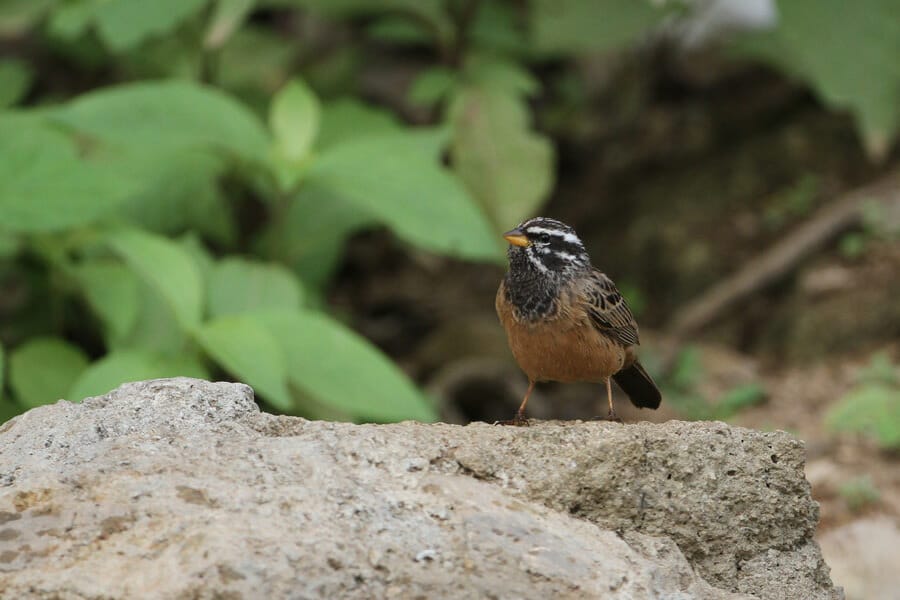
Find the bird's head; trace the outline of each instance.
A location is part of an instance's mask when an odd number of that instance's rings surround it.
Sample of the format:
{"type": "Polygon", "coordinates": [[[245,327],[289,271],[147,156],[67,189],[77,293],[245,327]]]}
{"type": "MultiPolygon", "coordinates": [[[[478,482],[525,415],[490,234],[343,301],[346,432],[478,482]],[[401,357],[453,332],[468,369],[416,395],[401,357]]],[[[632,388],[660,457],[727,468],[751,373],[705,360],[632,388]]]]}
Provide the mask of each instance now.
{"type": "Polygon", "coordinates": [[[556,279],[563,279],[590,268],[590,259],[580,239],[571,227],[557,220],[543,217],[537,217],[526,221],[504,234],[504,238],[509,242],[508,256],[510,263],[510,270],[512,274],[550,277],[556,279]]]}

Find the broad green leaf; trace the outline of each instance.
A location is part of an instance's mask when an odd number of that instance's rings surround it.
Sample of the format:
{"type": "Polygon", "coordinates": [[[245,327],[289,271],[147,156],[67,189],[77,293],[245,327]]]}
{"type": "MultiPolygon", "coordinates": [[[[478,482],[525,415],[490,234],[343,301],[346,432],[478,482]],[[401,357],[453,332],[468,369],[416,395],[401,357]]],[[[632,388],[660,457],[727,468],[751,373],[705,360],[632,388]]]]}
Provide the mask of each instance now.
{"type": "Polygon", "coordinates": [[[464,68],[465,78],[470,85],[480,88],[490,89],[517,95],[532,95],[539,91],[540,84],[536,77],[523,65],[503,58],[486,54],[474,54],[467,58],[464,68]]]}
{"type": "Polygon", "coordinates": [[[92,24],[96,13],[99,7],[105,0],[81,0],[65,2],[56,7],[50,15],[49,22],[47,29],[52,36],[67,41],[73,41],[84,34],[92,24]]]}
{"type": "Polygon", "coordinates": [[[256,4],[256,0],[217,0],[211,20],[204,39],[204,48],[213,50],[221,48],[238,28],[243,24],[256,4]]]}
{"type": "Polygon", "coordinates": [[[0,5],[0,37],[6,37],[13,38],[18,37],[27,30],[36,25],[55,4],[59,0],[1,0],[0,5]]]}
{"type": "Polygon", "coordinates": [[[325,105],[321,117],[321,125],[317,147],[321,151],[327,148],[349,141],[357,140],[362,137],[402,132],[400,123],[392,113],[362,103],[355,99],[345,98],[325,105]]]}
{"type": "Polygon", "coordinates": [[[102,395],[114,389],[123,383],[153,379],[182,376],[203,379],[208,379],[209,375],[206,369],[192,357],[175,355],[163,356],[143,351],[134,350],[112,352],[89,366],[73,384],[67,394],[67,398],[73,401],[79,401],[85,398],[102,395]]]}
{"type": "Polygon", "coordinates": [[[95,8],[93,18],[102,39],[113,51],[120,52],[136,46],[150,38],[164,35],[169,33],[188,19],[198,13],[206,4],[208,0],[154,0],[150,2],[143,0],[110,0],[94,4],[95,8]]]}
{"type": "Polygon", "coordinates": [[[342,254],[346,240],[352,233],[374,222],[374,218],[361,207],[346,201],[339,196],[320,186],[305,184],[291,200],[284,214],[268,228],[260,242],[260,251],[266,256],[291,266],[304,282],[315,287],[322,287],[328,282],[342,254]]]}
{"type": "Polygon", "coordinates": [[[284,349],[291,383],[308,393],[323,404],[334,407],[365,420],[385,422],[409,419],[432,421],[436,419],[436,412],[411,381],[382,353],[362,337],[325,315],[309,311],[279,311],[259,316],[284,349]]]}
{"type": "Polygon", "coordinates": [[[61,132],[40,125],[38,121],[26,118],[18,119],[0,119],[0,220],[5,230],[13,232],[50,232],[87,224],[101,219],[114,213],[135,186],[116,173],[79,158],[75,142],[61,132]]]}
{"type": "Polygon", "coordinates": [[[235,99],[216,89],[184,81],[164,81],[127,84],[86,93],[55,111],[53,117],[80,132],[104,141],[122,145],[149,148],[178,147],[207,147],[224,149],[249,160],[264,160],[268,149],[269,141],[264,127],[257,117],[235,99]]]}
{"type": "Polygon", "coordinates": [[[389,14],[374,21],[367,29],[368,34],[372,39],[398,45],[429,45],[435,41],[432,35],[433,31],[429,28],[427,23],[415,20],[406,15],[398,14],[389,14]]]}
{"type": "Polygon", "coordinates": [[[218,179],[227,168],[226,160],[214,153],[200,148],[180,148],[131,147],[99,153],[96,159],[135,183],[138,188],[124,203],[120,212],[125,219],[143,229],[166,234],[176,234],[188,229],[195,230],[220,243],[230,244],[236,236],[236,225],[229,206],[219,188],[218,179]]]}
{"type": "Polygon", "coordinates": [[[412,103],[424,106],[430,106],[438,103],[444,99],[452,92],[458,81],[458,76],[456,72],[446,67],[438,66],[424,70],[414,81],[409,89],[408,98],[412,103]]]}
{"type": "Polygon", "coordinates": [[[59,338],[51,337],[41,337],[31,339],[10,354],[10,384],[20,403],[28,408],[54,402],[65,397],[72,384],[88,366],[88,359],[81,349],[59,338]]]}
{"type": "Polygon", "coordinates": [[[607,51],[627,46],[637,41],[638,37],[660,22],[667,12],[657,7],[649,0],[532,0],[530,13],[532,37],[537,51],[546,54],[565,54],[588,51],[607,51]]]}
{"type": "Polygon", "coordinates": [[[439,151],[443,146],[444,135],[440,130],[369,137],[338,145],[323,153],[308,172],[306,182],[325,189],[389,226],[400,237],[425,249],[469,259],[498,260],[502,258],[501,246],[493,234],[488,220],[460,183],[440,164],[439,151]]]}
{"type": "Polygon", "coordinates": [[[283,37],[272,29],[250,22],[238,29],[220,50],[220,60],[222,67],[217,75],[217,82],[225,89],[239,91],[242,98],[253,100],[253,106],[262,115],[268,107],[272,96],[287,79],[294,74],[294,63],[296,48],[293,44],[286,44],[283,37]]]}
{"type": "Polygon", "coordinates": [[[262,309],[289,309],[296,310],[300,308],[302,295],[301,286],[295,275],[280,265],[264,263],[234,257],[221,260],[211,271],[208,286],[208,314],[212,318],[224,315],[250,312],[262,309]]]}
{"type": "Polygon", "coordinates": [[[270,127],[275,139],[276,154],[290,162],[300,162],[308,156],[318,133],[320,121],[320,108],[318,99],[312,91],[302,80],[294,79],[282,88],[273,100],[269,116],[270,127]]]}
{"type": "Polygon", "coordinates": [[[477,12],[467,34],[469,48],[494,52],[509,56],[528,56],[531,50],[526,34],[520,24],[522,12],[521,7],[512,3],[498,2],[480,2],[477,7],[477,12]]]}
{"type": "Polygon", "coordinates": [[[103,323],[106,330],[108,342],[124,338],[133,328],[137,319],[140,306],[139,288],[138,281],[133,272],[119,262],[109,260],[99,259],[86,262],[75,267],[72,272],[79,283],[82,291],[90,307],[103,323]]]}
{"type": "Polygon", "coordinates": [[[197,325],[201,318],[203,302],[203,288],[199,269],[188,252],[176,242],[163,237],[132,229],[116,229],[107,234],[106,241],[113,250],[124,259],[131,269],[159,292],[171,307],[182,327],[188,330],[197,325]]]}
{"type": "Polygon", "coordinates": [[[834,107],[848,109],[852,112],[872,154],[881,158],[900,129],[900,12],[895,0],[860,0],[851,4],[836,0],[792,0],[779,2],[779,23],[776,31],[751,37],[745,44],[738,45],[738,52],[760,58],[809,82],[823,100],[834,107]]]}
{"type": "Polygon", "coordinates": [[[182,353],[189,347],[191,339],[177,318],[171,304],[167,301],[158,288],[134,275],[138,282],[139,309],[134,324],[125,336],[119,338],[107,337],[108,350],[112,351],[136,349],[164,356],[182,353]]]}
{"type": "Polygon", "coordinates": [[[189,232],[179,237],[179,243],[191,256],[201,273],[203,282],[208,282],[212,272],[215,267],[215,260],[211,252],[195,232],[189,232]]]}
{"type": "Polygon", "coordinates": [[[9,397],[3,396],[0,399],[0,425],[24,412],[25,408],[20,405],[9,397]]]}
{"type": "Polygon", "coordinates": [[[293,409],[293,401],[287,386],[287,372],[284,352],[275,338],[270,332],[254,315],[227,315],[212,320],[204,324],[197,332],[197,339],[208,354],[226,370],[252,387],[262,395],[264,399],[279,410],[287,412],[293,409]]]}
{"type": "Polygon", "coordinates": [[[4,108],[12,106],[18,103],[28,92],[34,78],[33,73],[28,64],[22,61],[14,59],[0,60],[0,108],[4,108]]]}
{"type": "Polygon", "coordinates": [[[453,101],[450,111],[450,118],[454,128],[451,157],[454,168],[491,218],[497,231],[504,231],[533,215],[547,199],[553,185],[554,169],[554,149],[548,139],[532,131],[529,126],[529,112],[525,103],[514,95],[498,88],[468,88],[460,92],[453,101]]]}

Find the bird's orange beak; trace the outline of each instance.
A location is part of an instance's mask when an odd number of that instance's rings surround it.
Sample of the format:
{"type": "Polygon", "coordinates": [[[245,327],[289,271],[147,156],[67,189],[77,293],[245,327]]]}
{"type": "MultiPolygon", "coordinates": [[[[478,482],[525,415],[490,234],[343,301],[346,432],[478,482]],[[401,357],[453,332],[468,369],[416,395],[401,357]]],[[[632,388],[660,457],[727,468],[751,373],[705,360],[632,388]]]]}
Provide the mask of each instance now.
{"type": "Polygon", "coordinates": [[[503,237],[512,245],[522,247],[527,247],[530,243],[528,239],[524,233],[519,229],[513,229],[503,234],[503,237]]]}

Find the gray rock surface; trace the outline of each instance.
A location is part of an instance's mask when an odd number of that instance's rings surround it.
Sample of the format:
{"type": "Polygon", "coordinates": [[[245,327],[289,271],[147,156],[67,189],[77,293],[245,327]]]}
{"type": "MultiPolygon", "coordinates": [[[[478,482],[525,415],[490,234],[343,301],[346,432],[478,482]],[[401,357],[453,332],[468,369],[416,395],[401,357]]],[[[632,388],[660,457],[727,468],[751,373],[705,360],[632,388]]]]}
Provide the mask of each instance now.
{"type": "Polygon", "coordinates": [[[563,598],[838,598],[812,536],[818,515],[804,478],[802,444],[786,434],[756,432],[715,423],[618,424],[606,423],[547,423],[525,428],[407,424],[358,426],[260,414],[248,386],[180,378],[128,384],[102,397],[41,407],[0,426],[0,597],[5,598],[563,598]]]}

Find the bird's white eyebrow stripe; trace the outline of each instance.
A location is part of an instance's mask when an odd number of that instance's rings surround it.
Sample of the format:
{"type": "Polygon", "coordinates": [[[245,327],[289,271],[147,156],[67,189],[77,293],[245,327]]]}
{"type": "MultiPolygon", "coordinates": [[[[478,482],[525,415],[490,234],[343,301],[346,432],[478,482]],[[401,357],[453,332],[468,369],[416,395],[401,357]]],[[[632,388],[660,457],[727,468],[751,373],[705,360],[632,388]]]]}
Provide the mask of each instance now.
{"type": "Polygon", "coordinates": [[[543,233],[564,239],[567,243],[574,243],[581,244],[581,240],[574,234],[562,231],[540,227],[541,226],[529,226],[524,229],[528,233],[543,233]]]}
{"type": "Polygon", "coordinates": [[[578,256],[567,252],[561,251],[555,251],[554,254],[565,260],[576,262],[579,258],[578,256]]]}

